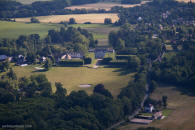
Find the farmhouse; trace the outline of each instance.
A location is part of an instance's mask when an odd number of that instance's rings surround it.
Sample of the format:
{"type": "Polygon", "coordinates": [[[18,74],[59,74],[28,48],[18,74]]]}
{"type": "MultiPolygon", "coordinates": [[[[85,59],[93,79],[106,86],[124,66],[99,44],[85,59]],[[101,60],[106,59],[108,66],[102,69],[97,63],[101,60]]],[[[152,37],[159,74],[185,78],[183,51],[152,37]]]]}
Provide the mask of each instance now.
{"type": "Polygon", "coordinates": [[[144,111],[147,112],[152,113],[154,109],[154,106],[152,104],[148,104],[150,105],[144,107],[144,111]]]}
{"type": "Polygon", "coordinates": [[[84,55],[80,53],[72,52],[74,53],[69,53],[62,55],[60,59],[63,60],[77,59],[82,59],[84,55]]]}
{"type": "Polygon", "coordinates": [[[114,49],[106,47],[96,47],[95,52],[94,50],[95,54],[95,58],[98,59],[103,59],[106,53],[114,53],[115,52],[114,49]]]}
{"type": "Polygon", "coordinates": [[[0,55],[0,61],[3,61],[7,59],[8,57],[5,55],[0,55]]]}

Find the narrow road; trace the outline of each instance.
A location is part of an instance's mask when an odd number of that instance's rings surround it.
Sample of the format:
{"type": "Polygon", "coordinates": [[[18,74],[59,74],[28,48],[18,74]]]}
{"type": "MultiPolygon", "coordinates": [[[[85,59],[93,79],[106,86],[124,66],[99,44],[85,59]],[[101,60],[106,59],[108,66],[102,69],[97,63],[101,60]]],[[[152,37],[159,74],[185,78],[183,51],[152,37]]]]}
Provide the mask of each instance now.
{"type": "MultiPolygon", "coordinates": [[[[133,118],[140,112],[142,107],[143,107],[145,102],[149,96],[149,78],[147,74],[147,81],[145,86],[146,92],[146,93],[140,105],[140,109],[139,107],[138,109],[133,112],[135,113],[132,113],[132,114],[128,116],[129,121],[133,118]]],[[[148,64],[148,72],[150,72],[152,68],[152,65],[153,63],[158,61],[161,62],[161,60],[165,53],[165,51],[162,51],[156,59],[152,61],[151,59],[148,59],[149,63],[148,64]]],[[[121,121],[114,124],[110,127],[106,130],[110,130],[116,127],[125,122],[124,118],[122,121],[121,119],[121,121]]]]}
{"type": "Polygon", "coordinates": [[[93,68],[96,68],[94,69],[98,68],[102,59],[97,59],[96,63],[93,65],[93,68]]]}

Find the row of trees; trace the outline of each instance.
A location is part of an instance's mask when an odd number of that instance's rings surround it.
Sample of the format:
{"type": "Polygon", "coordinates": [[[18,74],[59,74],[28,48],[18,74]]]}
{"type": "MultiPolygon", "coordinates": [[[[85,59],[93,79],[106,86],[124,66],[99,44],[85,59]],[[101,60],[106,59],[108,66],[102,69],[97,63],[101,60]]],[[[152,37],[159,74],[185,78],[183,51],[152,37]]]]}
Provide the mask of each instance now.
{"type": "MultiPolygon", "coordinates": [[[[48,32],[48,36],[44,39],[42,40],[38,34],[31,34],[30,36],[26,36],[22,35],[18,37],[19,38],[15,40],[3,39],[0,42],[0,54],[11,56],[15,57],[21,54],[27,57],[26,59],[30,62],[33,63],[37,60],[35,59],[40,57],[37,56],[53,56],[57,58],[66,52],[79,52],[83,54],[87,53],[89,47],[93,48],[94,47],[95,47],[97,43],[98,42],[94,40],[93,35],[86,30],[80,28],[76,28],[70,27],[68,28],[61,28],[60,31],[50,30],[48,32]]],[[[53,59],[52,60],[54,63],[53,59]]]]}
{"type": "Polygon", "coordinates": [[[194,70],[195,62],[195,52],[195,48],[194,44],[186,43],[184,44],[188,44],[188,47],[190,48],[183,49],[183,50],[176,53],[176,55],[172,56],[169,59],[169,56],[164,58],[162,63],[160,64],[158,63],[154,64],[151,75],[152,79],[153,79],[159,82],[163,82],[169,84],[173,84],[179,86],[183,88],[192,94],[194,94],[195,92],[194,84],[195,78],[195,68],[194,70]]]}

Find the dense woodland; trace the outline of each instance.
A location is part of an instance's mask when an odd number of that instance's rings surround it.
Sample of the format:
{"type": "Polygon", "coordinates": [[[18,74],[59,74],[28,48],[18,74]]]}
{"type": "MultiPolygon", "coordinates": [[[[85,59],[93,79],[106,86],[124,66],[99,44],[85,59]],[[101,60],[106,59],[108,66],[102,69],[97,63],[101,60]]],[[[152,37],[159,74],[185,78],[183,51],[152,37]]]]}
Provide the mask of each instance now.
{"type": "Polygon", "coordinates": [[[94,89],[94,92],[91,96],[87,95],[85,91],[72,92],[68,95],[66,95],[66,90],[61,83],[56,83],[56,92],[52,94],[51,84],[44,75],[40,75],[32,76],[29,78],[25,77],[18,79],[12,69],[9,69],[6,74],[1,77],[0,83],[1,87],[0,92],[1,103],[0,118],[0,125],[8,124],[17,125],[29,124],[33,126],[33,129],[58,129],[62,128],[67,129],[104,129],[123,118],[127,115],[133,113],[134,110],[139,107],[145,92],[144,84],[145,78],[144,73],[138,73],[134,81],[132,82],[122,91],[117,99],[113,99],[113,98],[110,92],[104,88],[102,84],[97,85],[94,89]]]}
{"type": "Polygon", "coordinates": [[[192,22],[195,18],[194,10],[195,10],[193,3],[184,4],[169,0],[165,1],[155,0],[155,1],[139,7],[124,9],[119,13],[121,28],[118,32],[111,32],[109,36],[109,42],[116,50],[118,54],[135,55],[135,54],[144,62],[152,60],[160,60],[160,62],[154,62],[153,65],[151,75],[151,79],[156,81],[160,83],[173,84],[177,86],[183,91],[187,91],[194,95],[195,89],[193,85],[195,73],[194,64],[195,64],[194,55],[195,29],[192,22]],[[166,45],[170,45],[173,49],[171,53],[166,49],[166,45]],[[160,58],[158,57],[165,54],[164,58],[160,58]]]}

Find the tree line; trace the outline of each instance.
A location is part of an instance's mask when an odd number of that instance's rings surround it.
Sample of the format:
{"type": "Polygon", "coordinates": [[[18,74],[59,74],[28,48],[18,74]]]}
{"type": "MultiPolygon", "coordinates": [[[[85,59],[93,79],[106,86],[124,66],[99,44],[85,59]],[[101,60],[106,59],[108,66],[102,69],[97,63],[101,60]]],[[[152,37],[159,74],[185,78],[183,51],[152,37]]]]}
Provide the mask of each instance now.
{"type": "MultiPolygon", "coordinates": [[[[66,9],[64,9],[65,7],[73,5],[77,5],[91,3],[95,3],[99,1],[100,0],[59,0],[45,1],[41,1],[33,2],[32,4],[28,5],[24,5],[20,3],[15,1],[5,0],[1,0],[0,3],[0,18],[5,18],[22,17],[41,16],[48,15],[57,14],[61,14],[80,13],[85,13],[88,11],[86,10],[78,10],[74,11],[66,9]]],[[[102,12],[101,10],[98,11],[102,12]]]]}
{"type": "Polygon", "coordinates": [[[48,34],[45,39],[40,39],[40,38],[39,34],[32,34],[28,36],[23,35],[19,36],[16,40],[2,39],[0,42],[0,54],[10,56],[17,57],[18,55],[22,55],[27,56],[29,60],[34,62],[38,55],[39,56],[52,56],[55,58],[60,56],[66,52],[78,52],[83,54],[84,56],[88,51],[88,47],[94,48],[98,42],[94,40],[94,39],[92,34],[87,31],[87,30],[79,28],[67,27],[69,28],[61,28],[60,31],[50,30],[49,29],[48,34]]]}

